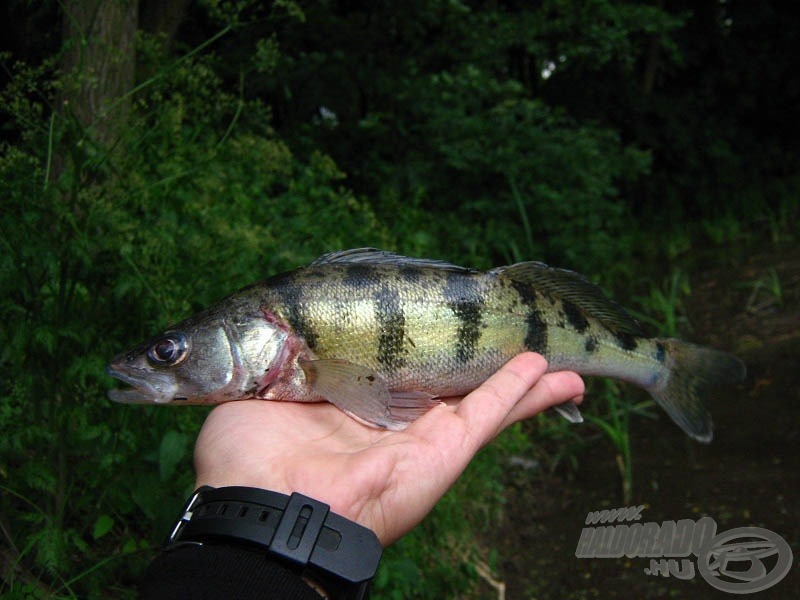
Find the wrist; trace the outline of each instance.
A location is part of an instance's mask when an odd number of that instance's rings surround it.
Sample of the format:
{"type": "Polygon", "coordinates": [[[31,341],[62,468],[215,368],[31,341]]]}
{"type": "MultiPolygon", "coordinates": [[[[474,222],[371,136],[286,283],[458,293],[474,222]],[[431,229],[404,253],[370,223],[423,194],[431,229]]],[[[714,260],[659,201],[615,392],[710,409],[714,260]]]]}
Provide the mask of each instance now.
{"type": "Polygon", "coordinates": [[[333,599],[365,599],[369,583],[376,572],[382,549],[376,535],[370,530],[330,511],[328,505],[296,493],[290,496],[261,489],[237,486],[214,489],[209,487],[199,488],[188,501],[171,532],[166,544],[168,549],[185,544],[234,543],[257,549],[315,584],[310,586],[333,599]]]}

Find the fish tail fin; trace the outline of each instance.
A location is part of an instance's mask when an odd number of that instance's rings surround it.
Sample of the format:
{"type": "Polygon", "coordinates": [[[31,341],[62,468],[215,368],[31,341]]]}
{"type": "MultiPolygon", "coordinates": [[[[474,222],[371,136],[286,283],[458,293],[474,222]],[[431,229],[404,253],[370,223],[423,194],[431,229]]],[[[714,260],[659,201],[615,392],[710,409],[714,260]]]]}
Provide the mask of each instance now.
{"type": "Polygon", "coordinates": [[[683,430],[692,438],[703,443],[709,443],[713,436],[713,426],[712,419],[702,400],[710,388],[722,385],[741,382],[746,377],[746,368],[743,362],[733,355],[709,348],[674,339],[659,339],[665,350],[665,365],[668,369],[668,374],[648,389],[656,401],[683,430]]]}

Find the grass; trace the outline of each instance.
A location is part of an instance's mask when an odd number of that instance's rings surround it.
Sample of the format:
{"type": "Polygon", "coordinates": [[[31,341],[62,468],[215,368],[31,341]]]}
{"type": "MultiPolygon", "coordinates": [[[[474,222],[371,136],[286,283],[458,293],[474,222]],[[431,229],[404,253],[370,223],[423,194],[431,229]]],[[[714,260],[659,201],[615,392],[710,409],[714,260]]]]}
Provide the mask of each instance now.
{"type": "Polygon", "coordinates": [[[782,306],[784,301],[783,294],[783,287],[779,276],[774,267],[770,267],[764,275],[752,281],[746,282],[740,285],[751,289],[751,292],[746,303],[745,310],[751,314],[761,314],[782,306]]]}

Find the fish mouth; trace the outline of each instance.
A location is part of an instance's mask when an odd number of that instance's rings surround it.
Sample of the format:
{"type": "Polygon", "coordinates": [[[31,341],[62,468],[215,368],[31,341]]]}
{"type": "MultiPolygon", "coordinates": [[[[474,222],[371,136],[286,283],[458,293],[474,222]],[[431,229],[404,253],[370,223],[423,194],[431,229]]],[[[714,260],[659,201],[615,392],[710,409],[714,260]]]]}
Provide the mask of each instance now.
{"type": "Polygon", "coordinates": [[[106,369],[107,374],[132,387],[128,388],[113,389],[108,392],[109,399],[115,402],[129,404],[159,404],[168,403],[174,400],[175,384],[163,377],[159,377],[153,373],[148,373],[147,378],[139,377],[113,367],[115,365],[109,365],[106,369]],[[147,379],[152,379],[156,378],[156,385],[147,379]]]}

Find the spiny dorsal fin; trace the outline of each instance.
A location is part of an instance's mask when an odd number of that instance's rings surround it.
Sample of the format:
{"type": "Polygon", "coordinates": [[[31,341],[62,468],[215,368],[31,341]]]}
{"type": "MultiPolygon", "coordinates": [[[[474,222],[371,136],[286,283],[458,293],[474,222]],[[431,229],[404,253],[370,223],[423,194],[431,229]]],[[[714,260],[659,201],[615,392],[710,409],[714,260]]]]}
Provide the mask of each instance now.
{"type": "Polygon", "coordinates": [[[585,312],[586,315],[596,318],[611,330],[643,337],[645,336],[640,324],[626,312],[624,308],[606,296],[601,289],[582,275],[572,271],[552,267],[540,262],[525,262],[493,269],[489,273],[523,283],[527,283],[537,289],[549,292],[555,296],[569,301],[585,312]]]}
{"type": "Polygon", "coordinates": [[[312,262],[310,266],[316,266],[336,263],[341,264],[353,264],[351,263],[382,265],[411,266],[433,268],[474,274],[475,270],[439,260],[408,257],[374,248],[358,248],[333,252],[322,255],[312,262]]]}

